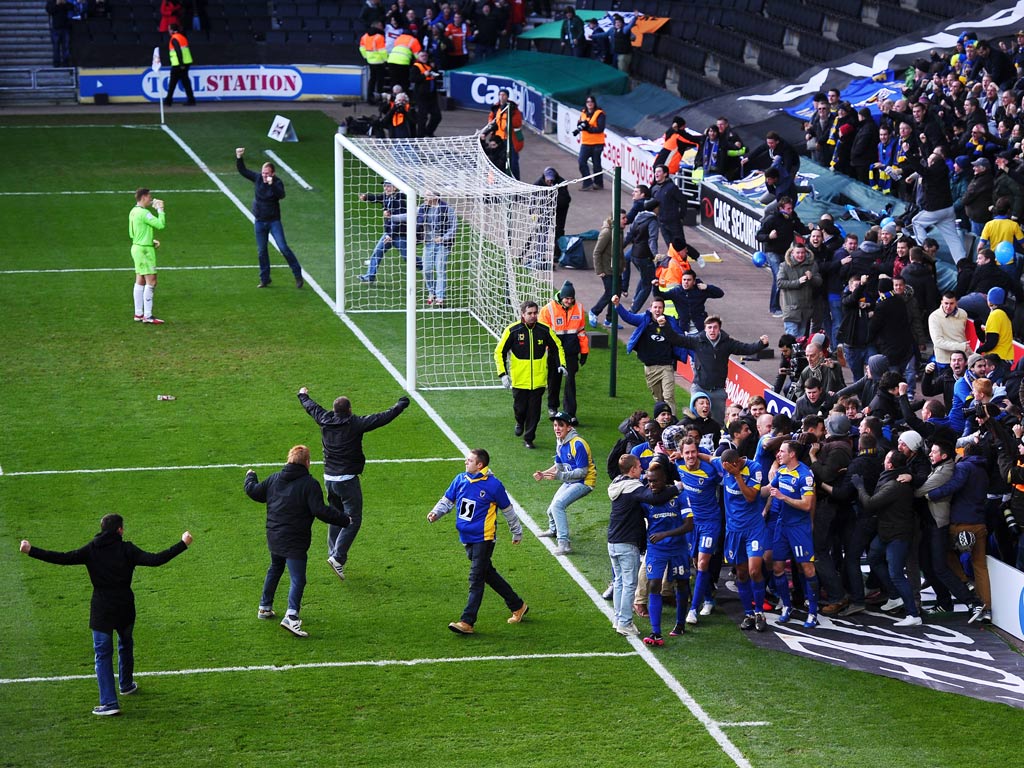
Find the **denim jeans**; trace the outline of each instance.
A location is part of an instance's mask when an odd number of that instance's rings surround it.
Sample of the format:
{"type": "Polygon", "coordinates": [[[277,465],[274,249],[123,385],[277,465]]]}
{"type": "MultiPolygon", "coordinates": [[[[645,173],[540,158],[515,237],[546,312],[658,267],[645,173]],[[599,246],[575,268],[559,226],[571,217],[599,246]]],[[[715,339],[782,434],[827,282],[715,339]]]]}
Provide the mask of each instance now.
{"type": "Polygon", "coordinates": [[[652,282],[656,275],[655,265],[652,259],[637,259],[632,262],[638,271],[637,282],[630,312],[635,314],[640,312],[652,291],[652,282]]]}
{"type": "Polygon", "coordinates": [[[918,616],[918,611],[913,592],[905,571],[906,560],[910,545],[910,541],[897,539],[884,543],[877,535],[871,544],[868,556],[872,571],[877,576],[889,598],[898,596],[903,599],[904,608],[909,616],[918,616]]]}
{"type": "Polygon", "coordinates": [[[637,585],[640,559],[640,550],[635,544],[623,543],[608,543],[607,547],[612,569],[613,579],[613,604],[616,626],[628,625],[632,620],[632,604],[637,585]]]}
{"type": "Polygon", "coordinates": [[[565,483],[556,491],[547,511],[549,530],[555,531],[557,540],[561,542],[569,540],[569,530],[566,510],[568,506],[590,493],[594,489],[582,482],[565,483]]]}
{"type": "MultiPolygon", "coordinates": [[[[605,148],[604,144],[594,145],[589,145],[581,144],[578,157],[579,172],[581,176],[589,176],[593,173],[600,174],[602,170],[602,160],[601,156],[605,148]],[[588,166],[588,162],[592,164],[593,170],[588,166]]],[[[592,179],[586,179],[583,183],[582,188],[587,189],[592,186],[598,189],[602,189],[604,183],[603,176],[599,175],[592,179]]]]}
{"type": "Polygon", "coordinates": [[[784,333],[789,334],[797,338],[804,335],[803,330],[807,327],[803,323],[784,320],[784,333]]]}
{"type": "Polygon", "coordinates": [[[510,611],[522,609],[523,601],[514,590],[494,568],[491,560],[495,545],[494,541],[464,544],[468,559],[471,561],[469,576],[469,593],[466,607],[461,617],[462,621],[471,625],[475,625],[485,586],[489,586],[502,597],[510,611]]]}
{"type": "Polygon", "coordinates": [[[368,269],[366,275],[370,277],[375,277],[378,271],[379,265],[387,251],[391,249],[397,249],[404,259],[405,255],[407,241],[404,236],[397,236],[392,239],[390,235],[382,235],[375,247],[370,259],[370,264],[368,269]]]}
{"type": "Polygon", "coordinates": [[[843,349],[847,364],[851,372],[853,381],[857,381],[865,376],[865,368],[869,357],[876,352],[870,347],[854,347],[844,344],[843,349]]]}
{"type": "Polygon", "coordinates": [[[425,243],[423,251],[423,265],[425,282],[428,295],[434,296],[439,300],[443,300],[445,296],[446,284],[446,266],[450,249],[447,245],[438,243],[425,243]]]}
{"type": "Polygon", "coordinates": [[[842,298],[840,294],[828,294],[827,300],[828,308],[828,315],[825,319],[825,323],[827,334],[833,348],[835,347],[843,316],[841,300],[842,298]]]}
{"type": "Polygon", "coordinates": [[[768,251],[763,251],[766,257],[767,263],[772,275],[772,282],[770,291],[769,308],[769,312],[775,313],[781,311],[779,299],[779,291],[777,283],[777,277],[780,267],[780,260],[778,255],[768,251]]]}
{"type": "Polygon", "coordinates": [[[614,307],[610,302],[612,294],[613,280],[613,276],[609,274],[602,277],[603,293],[596,303],[592,306],[591,310],[593,314],[599,316],[605,308],[609,309],[606,319],[610,321],[613,313],[614,307]]]}
{"type": "Polygon", "coordinates": [[[277,587],[286,565],[290,576],[290,586],[288,596],[288,614],[298,616],[300,612],[302,598],[306,581],[306,558],[286,558],[282,556],[271,554],[271,564],[267,572],[260,605],[272,608],[277,587]]]}
{"type": "Polygon", "coordinates": [[[339,481],[325,481],[329,501],[344,511],[350,517],[351,523],[345,528],[329,524],[328,531],[328,554],[343,565],[347,562],[348,552],[361,526],[363,502],[359,477],[356,476],[349,480],[339,481]]]}
{"type": "MultiPolygon", "coordinates": [[[[100,706],[115,704],[118,702],[113,672],[113,634],[92,630],[95,658],[95,669],[99,690],[100,706]]],[[[133,682],[134,662],[133,624],[117,630],[118,642],[118,678],[121,691],[129,688],[133,682]]]]}
{"type": "Polygon", "coordinates": [[[277,219],[273,221],[254,221],[254,229],[257,246],[261,282],[270,282],[270,266],[268,248],[268,237],[272,235],[282,255],[288,264],[295,278],[301,277],[301,267],[296,257],[287,244],[281,220],[277,219]]]}

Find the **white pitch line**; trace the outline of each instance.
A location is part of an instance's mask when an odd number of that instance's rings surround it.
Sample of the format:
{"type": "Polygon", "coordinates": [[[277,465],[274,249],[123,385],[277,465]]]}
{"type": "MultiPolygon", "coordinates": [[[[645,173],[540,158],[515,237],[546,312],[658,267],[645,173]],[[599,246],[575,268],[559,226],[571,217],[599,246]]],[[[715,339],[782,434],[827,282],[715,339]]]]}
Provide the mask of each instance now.
{"type": "MultiPolygon", "coordinates": [[[[677,696],[695,718],[701,723],[723,751],[740,768],[752,768],[751,764],[739,749],[685,688],[664,666],[654,653],[636,638],[629,638],[630,643],[649,666],[677,696]]],[[[418,391],[409,391],[405,378],[347,315],[337,315],[395,380],[424,411],[463,455],[470,449],[418,391]]],[[[613,618],[611,607],[565,556],[556,559],[596,606],[609,620],[613,618]]],[[[249,220],[253,220],[252,215],[231,191],[227,189],[190,147],[166,124],[163,129],[225,193],[249,220]]],[[[522,506],[510,494],[510,499],[523,523],[537,536],[540,532],[538,525],[522,506]]],[[[334,301],[314,280],[303,272],[306,281],[334,313],[339,314],[334,301]]],[[[538,539],[553,555],[554,543],[548,539],[538,539]]]]}
{"type": "MultiPolygon", "coordinates": [[[[258,665],[135,672],[134,677],[188,676],[192,675],[253,672],[284,672],[297,670],[366,667],[413,666],[486,662],[501,662],[561,659],[625,658],[635,656],[632,652],[583,652],[577,653],[530,654],[497,656],[425,658],[405,660],[397,659],[371,660],[340,662],[323,662],[281,665],[258,665]]],[[[15,678],[0,678],[0,686],[23,683],[60,682],[82,680],[95,680],[95,674],[43,677],[15,678]]]]}
{"type": "Polygon", "coordinates": [[[772,724],[768,721],[749,721],[745,722],[718,722],[719,726],[724,728],[743,727],[766,727],[772,724]]]}
{"type": "MultiPolygon", "coordinates": [[[[89,468],[62,470],[41,470],[9,472],[5,473],[0,470],[0,476],[8,477],[50,475],[94,474],[140,472],[206,470],[215,469],[282,467],[282,462],[242,463],[230,463],[199,465],[176,465],[141,467],[89,468]]],[[[449,462],[460,462],[465,459],[461,457],[444,458],[440,457],[426,458],[375,459],[367,460],[367,464],[420,463],[449,462]]],[[[310,465],[323,465],[323,461],[313,461],[310,465]]]]}
{"type": "MultiPolygon", "coordinates": [[[[57,192],[13,191],[0,191],[0,197],[7,196],[45,196],[50,197],[64,195],[129,195],[134,196],[136,190],[96,190],[90,191],[86,190],[72,191],[66,190],[57,192]]],[[[193,189],[161,190],[153,189],[152,192],[165,195],[170,194],[219,194],[220,190],[214,189],[193,189]]]]}
{"type": "Polygon", "coordinates": [[[308,191],[313,190],[313,187],[306,182],[303,178],[274,152],[271,150],[265,150],[265,154],[284,170],[292,176],[298,184],[308,191]]]}
{"type": "MultiPolygon", "coordinates": [[[[123,272],[134,272],[133,267],[101,267],[99,268],[72,268],[50,269],[12,270],[0,270],[0,275],[41,274],[86,273],[123,272]]],[[[207,265],[159,267],[159,272],[176,271],[201,271],[247,269],[253,269],[252,263],[242,265],[207,265]]],[[[272,265],[272,268],[282,268],[288,265],[272,265]]]]}

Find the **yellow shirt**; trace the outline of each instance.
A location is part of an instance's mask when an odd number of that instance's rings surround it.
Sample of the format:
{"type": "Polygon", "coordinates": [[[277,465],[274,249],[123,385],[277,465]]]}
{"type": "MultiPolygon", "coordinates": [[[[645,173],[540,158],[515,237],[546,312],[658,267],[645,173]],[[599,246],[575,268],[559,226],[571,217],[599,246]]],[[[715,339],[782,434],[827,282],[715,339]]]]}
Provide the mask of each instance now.
{"type": "Polygon", "coordinates": [[[985,329],[986,336],[990,334],[998,334],[999,340],[992,352],[998,355],[1001,359],[1012,363],[1014,359],[1012,324],[1006,312],[1000,308],[994,308],[990,313],[986,322],[985,329]]]}
{"type": "Polygon", "coordinates": [[[1024,232],[1018,223],[1008,218],[999,218],[991,220],[985,224],[980,238],[988,242],[988,247],[994,249],[996,245],[1002,242],[1009,242],[1013,243],[1016,240],[1024,240],[1024,232]]]}

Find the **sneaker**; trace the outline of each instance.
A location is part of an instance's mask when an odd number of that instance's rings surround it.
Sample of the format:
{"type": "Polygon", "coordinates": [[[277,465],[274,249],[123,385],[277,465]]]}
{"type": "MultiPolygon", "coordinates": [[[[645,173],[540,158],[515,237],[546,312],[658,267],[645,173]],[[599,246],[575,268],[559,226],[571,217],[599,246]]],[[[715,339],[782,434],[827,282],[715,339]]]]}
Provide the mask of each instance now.
{"type": "Polygon", "coordinates": [[[968,624],[973,624],[982,620],[985,612],[984,605],[979,603],[971,607],[971,613],[968,619],[968,624]]]}
{"type": "Polygon", "coordinates": [[[764,614],[760,612],[755,614],[755,630],[758,632],[764,632],[767,627],[767,623],[764,614]]]}
{"type": "Polygon", "coordinates": [[[897,609],[902,608],[904,604],[902,598],[892,598],[881,605],[881,610],[884,612],[893,611],[897,609]]]}
{"type": "Polygon", "coordinates": [[[631,623],[616,626],[615,631],[620,635],[628,637],[640,637],[640,632],[633,622],[629,622],[631,623]]]}
{"type": "Polygon", "coordinates": [[[524,602],[520,609],[513,611],[512,615],[506,620],[510,624],[521,623],[526,614],[528,613],[529,609],[528,605],[524,602]]]}
{"type": "Polygon", "coordinates": [[[92,713],[99,716],[113,716],[120,715],[121,711],[117,702],[112,704],[102,705],[93,708],[92,713]]]}
{"type": "Polygon", "coordinates": [[[361,282],[372,283],[376,282],[376,276],[372,275],[359,275],[358,278],[361,282]]]}
{"type": "Polygon", "coordinates": [[[549,418],[553,417],[557,414],[557,410],[552,408],[548,408],[548,414],[549,418]]]}
{"type": "Polygon", "coordinates": [[[784,316],[782,311],[780,310],[775,310],[777,311],[773,311],[769,314],[774,318],[781,318],[784,316]]]}
{"type": "Polygon", "coordinates": [[[259,606],[258,611],[258,619],[269,619],[274,618],[276,614],[271,607],[259,606]]]}
{"type": "Polygon", "coordinates": [[[612,322],[611,321],[606,319],[607,320],[602,321],[602,325],[607,328],[611,328],[612,324],[612,322]]]}
{"type": "Polygon", "coordinates": [[[599,320],[598,316],[592,312],[588,312],[588,320],[592,328],[597,328],[599,320]]]}
{"type": "Polygon", "coordinates": [[[675,637],[687,634],[686,633],[685,623],[677,623],[670,632],[669,634],[671,637],[675,637]]]}
{"type": "Polygon", "coordinates": [[[271,282],[272,281],[268,280],[264,281],[262,280],[258,283],[257,288],[265,288],[269,286],[271,282]]]}
{"type": "Polygon", "coordinates": [[[697,266],[703,269],[706,265],[706,261],[702,255],[698,255],[696,259],[697,266]]]}
{"type": "Polygon", "coordinates": [[[528,440],[524,440],[524,447],[528,449],[532,450],[536,448],[534,442],[528,440]]]}
{"type": "Polygon", "coordinates": [[[133,317],[134,322],[142,322],[144,318],[145,317],[141,314],[134,314],[133,317]]]}
{"type": "Polygon", "coordinates": [[[909,615],[901,620],[894,623],[894,627],[912,627],[921,626],[923,623],[922,619],[918,616],[909,616],[909,615]]]}
{"type": "Polygon", "coordinates": [[[817,619],[815,614],[808,614],[807,620],[803,624],[804,628],[812,629],[819,626],[819,623],[817,619]]]}
{"type": "Polygon", "coordinates": [[[429,295],[427,299],[426,298],[426,303],[428,306],[433,305],[435,299],[434,295],[429,295]]]}
{"type": "Polygon", "coordinates": [[[298,637],[307,637],[309,632],[302,630],[302,621],[296,616],[290,615],[286,615],[279,624],[284,628],[293,634],[298,637]]]}
{"type": "Polygon", "coordinates": [[[572,551],[571,545],[568,541],[558,544],[553,553],[556,556],[562,556],[570,554],[572,551]]]}
{"type": "Polygon", "coordinates": [[[838,615],[841,617],[849,617],[864,612],[866,608],[865,604],[861,603],[851,603],[840,611],[838,615]]]}
{"type": "Polygon", "coordinates": [[[739,626],[741,630],[748,631],[755,627],[755,617],[752,615],[745,615],[739,626]]]}
{"type": "Polygon", "coordinates": [[[149,316],[151,317],[144,317],[142,321],[145,324],[153,324],[157,325],[164,324],[163,320],[155,317],[149,316]]]}
{"type": "Polygon", "coordinates": [[[129,688],[120,690],[121,695],[128,696],[134,694],[138,691],[139,687],[137,683],[133,681],[128,687],[129,688]]]}
{"type": "Polygon", "coordinates": [[[685,623],[691,625],[698,625],[698,615],[694,609],[689,610],[685,619],[685,623]]]}
{"type": "Polygon", "coordinates": [[[953,608],[939,605],[935,605],[925,609],[924,612],[929,615],[938,616],[949,615],[953,613],[953,608]]]}
{"type": "Polygon", "coordinates": [[[653,633],[648,636],[644,637],[642,641],[645,645],[652,646],[656,646],[660,647],[665,645],[664,640],[660,634],[653,633]]]}
{"type": "Polygon", "coordinates": [[[337,561],[335,557],[329,556],[326,560],[339,578],[340,580],[345,581],[344,564],[337,561]]]}
{"type": "Polygon", "coordinates": [[[646,604],[640,603],[634,603],[633,608],[634,614],[642,618],[649,618],[649,612],[646,604]]]}
{"type": "Polygon", "coordinates": [[[792,616],[792,607],[783,607],[780,615],[777,621],[778,623],[783,624],[787,623],[791,620],[792,616]]]}
{"type": "Polygon", "coordinates": [[[608,586],[602,593],[602,598],[606,600],[611,600],[614,595],[614,584],[610,582],[608,586]]]}
{"type": "Polygon", "coordinates": [[[301,289],[305,286],[304,280],[302,276],[297,276],[295,279],[296,289],[301,289]]]}
{"type": "Polygon", "coordinates": [[[706,617],[711,615],[713,611],[714,607],[714,601],[705,601],[702,606],[700,610],[700,616],[706,617]]]}
{"type": "Polygon", "coordinates": [[[981,619],[983,622],[990,623],[992,622],[992,615],[990,609],[986,609],[982,612],[981,619]]]}
{"type": "Polygon", "coordinates": [[[538,538],[555,538],[557,532],[553,530],[545,530],[538,534],[538,538]]]}
{"type": "Polygon", "coordinates": [[[456,622],[451,622],[447,627],[454,633],[462,635],[469,635],[474,633],[474,626],[461,620],[456,622]]]}

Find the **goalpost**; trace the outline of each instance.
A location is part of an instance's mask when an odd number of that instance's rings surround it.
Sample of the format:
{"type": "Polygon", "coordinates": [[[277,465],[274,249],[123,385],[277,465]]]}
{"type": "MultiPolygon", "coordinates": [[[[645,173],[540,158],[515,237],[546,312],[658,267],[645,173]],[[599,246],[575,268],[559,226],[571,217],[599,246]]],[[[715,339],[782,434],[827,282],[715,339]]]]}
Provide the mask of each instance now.
{"type": "Polygon", "coordinates": [[[352,137],[338,133],[335,142],[335,300],[338,313],[362,323],[371,317],[385,335],[385,355],[400,357],[403,332],[406,378],[410,389],[456,389],[498,386],[493,357],[495,343],[506,326],[519,318],[521,302],[531,300],[542,306],[551,298],[556,187],[539,187],[517,181],[490,164],[476,136],[392,140],[352,137]]]}

